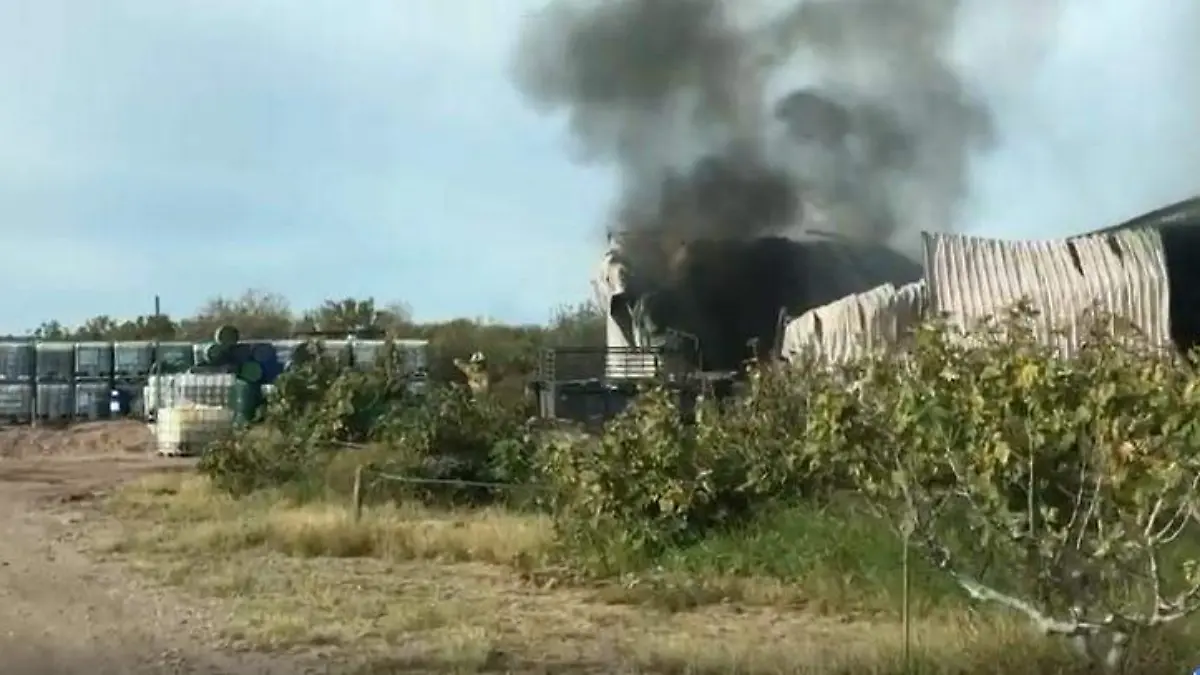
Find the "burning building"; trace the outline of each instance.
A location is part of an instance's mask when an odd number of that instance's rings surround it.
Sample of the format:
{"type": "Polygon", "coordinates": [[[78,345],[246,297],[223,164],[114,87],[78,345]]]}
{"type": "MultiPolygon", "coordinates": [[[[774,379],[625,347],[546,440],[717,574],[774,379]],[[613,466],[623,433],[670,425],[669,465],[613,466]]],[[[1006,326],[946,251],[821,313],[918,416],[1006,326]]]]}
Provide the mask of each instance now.
{"type": "Polygon", "coordinates": [[[945,60],[959,0],[827,0],[799,2],[772,15],[749,16],[746,4],[722,0],[616,0],[600,3],[558,0],[531,19],[519,43],[515,74],[518,86],[532,102],[545,110],[564,113],[582,159],[616,168],[621,188],[610,220],[614,234],[597,285],[600,301],[611,310],[610,345],[648,346],[668,340],[690,344],[694,365],[706,370],[735,370],[750,354],[747,342],[753,341],[760,356],[778,347],[785,318],[883,283],[906,284],[920,278],[919,231],[953,222],[965,191],[969,154],[991,142],[991,114],[945,60]]]}
{"type": "MultiPolygon", "coordinates": [[[[814,234],[794,239],[776,236],[747,240],[699,239],[660,247],[661,242],[631,244],[628,238],[616,238],[606,255],[595,284],[599,302],[608,310],[608,342],[610,347],[660,347],[673,339],[692,361],[691,365],[701,370],[733,371],[749,357],[769,358],[778,353],[783,328],[791,318],[838,299],[885,283],[904,284],[920,279],[921,265],[887,247],[814,234]]],[[[610,374],[622,372],[640,376],[641,368],[623,356],[614,356],[618,361],[609,365],[610,374]]]]}
{"type": "Polygon", "coordinates": [[[1112,227],[1062,239],[1016,241],[930,232],[923,237],[923,280],[903,287],[884,285],[843,298],[805,313],[786,327],[781,347],[784,358],[797,358],[807,351],[835,361],[858,357],[866,350],[885,348],[900,337],[905,328],[931,314],[944,315],[961,326],[1000,313],[1022,298],[1031,301],[1039,316],[1035,328],[1069,354],[1088,334],[1079,328],[1093,309],[1121,318],[1149,343],[1189,352],[1200,346],[1200,279],[1196,270],[1200,257],[1200,197],[1167,206],[1112,227]]]}
{"type": "MultiPolygon", "coordinates": [[[[1128,308],[1169,305],[1171,338],[1183,347],[1195,343],[1200,321],[1190,318],[1200,286],[1189,281],[1197,246],[1188,205],[1179,205],[1107,232],[1053,242],[1000,243],[962,236],[963,206],[971,191],[971,160],[991,153],[1000,138],[979,77],[967,78],[953,54],[969,25],[965,0],[799,0],[781,3],[751,3],[728,0],[551,0],[545,10],[531,19],[519,42],[514,79],[532,104],[564,117],[581,160],[615,169],[619,192],[608,222],[614,234],[596,285],[600,301],[610,310],[610,345],[647,346],[673,341],[691,346],[694,365],[706,370],[730,370],[751,354],[746,342],[755,341],[760,356],[782,345],[788,318],[798,317],[797,329],[851,331],[865,323],[866,304],[841,300],[865,294],[874,300],[974,315],[1018,290],[1034,290],[1049,308],[1060,297],[1126,296],[1128,308]]],[[[1163,152],[1184,159],[1164,163],[1177,185],[1189,171],[1194,123],[1163,152]]],[[[1160,194],[1163,173],[1146,172],[1129,201],[1160,194]]],[[[1052,46],[1057,3],[1037,3],[1047,8],[1032,28],[1044,29],[1045,47],[1052,46]]],[[[1172,81],[1180,112],[1194,109],[1194,87],[1172,81]]],[[[1196,41],[1189,36],[1166,58],[1190,64],[1196,41]]],[[[1113,128],[1106,138],[1127,138],[1129,130],[1113,128]]],[[[1013,62],[1005,52],[996,67],[1006,71],[1013,62]]],[[[1165,325],[1145,315],[1145,326],[1165,325]]]]}

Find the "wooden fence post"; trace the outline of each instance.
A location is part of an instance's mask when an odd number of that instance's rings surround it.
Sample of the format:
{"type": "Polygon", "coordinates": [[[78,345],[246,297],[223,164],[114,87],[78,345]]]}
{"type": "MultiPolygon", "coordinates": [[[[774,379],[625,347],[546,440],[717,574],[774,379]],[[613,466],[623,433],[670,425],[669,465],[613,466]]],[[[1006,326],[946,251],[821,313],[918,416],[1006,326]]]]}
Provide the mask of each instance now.
{"type": "Polygon", "coordinates": [[[362,492],[363,488],[362,482],[363,472],[363,467],[360,463],[355,469],[352,495],[354,515],[353,516],[355,523],[361,520],[363,508],[363,496],[362,492]]]}

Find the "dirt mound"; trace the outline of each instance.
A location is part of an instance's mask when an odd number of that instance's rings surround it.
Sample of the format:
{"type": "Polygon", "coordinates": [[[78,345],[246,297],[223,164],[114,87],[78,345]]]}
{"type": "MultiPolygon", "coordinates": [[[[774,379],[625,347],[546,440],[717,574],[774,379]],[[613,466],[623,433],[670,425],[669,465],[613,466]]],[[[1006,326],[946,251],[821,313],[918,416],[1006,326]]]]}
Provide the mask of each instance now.
{"type": "Polygon", "coordinates": [[[25,426],[0,429],[0,458],[17,458],[47,456],[92,456],[150,452],[153,447],[153,434],[145,423],[132,421],[108,421],[83,423],[60,429],[25,426]]]}

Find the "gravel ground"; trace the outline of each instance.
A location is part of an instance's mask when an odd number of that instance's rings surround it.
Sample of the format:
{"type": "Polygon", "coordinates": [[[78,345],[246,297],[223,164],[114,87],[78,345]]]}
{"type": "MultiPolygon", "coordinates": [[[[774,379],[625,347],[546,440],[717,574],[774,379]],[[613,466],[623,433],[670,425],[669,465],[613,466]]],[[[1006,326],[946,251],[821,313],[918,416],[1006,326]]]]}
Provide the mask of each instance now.
{"type": "Polygon", "coordinates": [[[98,496],[119,483],[144,473],[163,470],[173,462],[146,453],[148,435],[144,425],[113,423],[82,426],[66,430],[7,429],[0,431],[0,659],[5,673],[55,674],[182,673],[237,675],[328,672],[304,656],[239,653],[224,647],[215,636],[220,614],[138,581],[115,566],[96,563],[83,553],[79,524],[98,496]]]}

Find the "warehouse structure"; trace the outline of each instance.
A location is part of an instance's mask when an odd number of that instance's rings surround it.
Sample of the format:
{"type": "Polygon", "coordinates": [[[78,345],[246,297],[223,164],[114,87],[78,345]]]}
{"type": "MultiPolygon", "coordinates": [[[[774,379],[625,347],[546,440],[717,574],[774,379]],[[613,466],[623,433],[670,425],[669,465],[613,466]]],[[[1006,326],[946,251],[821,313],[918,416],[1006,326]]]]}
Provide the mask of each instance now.
{"type": "Polygon", "coordinates": [[[843,360],[892,343],[925,316],[944,314],[963,326],[1006,309],[1021,298],[1029,298],[1039,312],[1042,333],[1068,351],[1078,342],[1081,317],[1092,308],[1126,319],[1151,342],[1190,351],[1200,343],[1200,197],[1179,202],[1110,228],[1056,240],[1012,241],[943,233],[923,233],[921,263],[915,263],[887,250],[818,236],[783,244],[771,239],[765,244],[721,242],[712,246],[713,258],[742,259],[740,264],[716,266],[722,274],[703,277],[704,264],[692,264],[695,276],[668,292],[640,287],[618,240],[607,253],[595,286],[599,300],[608,312],[609,379],[643,377],[659,370],[663,343],[679,329],[694,336],[701,361],[723,370],[735,365],[738,343],[758,342],[760,357],[765,343],[786,360],[811,350],[828,359],[843,360]],[[701,308],[702,321],[660,308],[673,302],[701,308]],[[1066,328],[1067,335],[1050,337],[1054,328],[1066,328]],[[790,256],[790,264],[780,264],[780,256],[790,256]]]}

